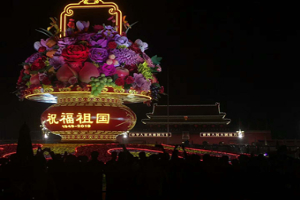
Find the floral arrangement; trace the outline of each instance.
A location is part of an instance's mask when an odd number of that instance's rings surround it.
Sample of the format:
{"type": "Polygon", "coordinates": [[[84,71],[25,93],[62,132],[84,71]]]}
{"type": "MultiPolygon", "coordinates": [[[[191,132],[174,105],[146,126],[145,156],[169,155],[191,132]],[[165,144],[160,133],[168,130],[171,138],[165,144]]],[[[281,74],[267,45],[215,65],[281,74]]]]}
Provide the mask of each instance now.
{"type": "Polygon", "coordinates": [[[55,88],[76,87],[80,87],[86,90],[89,86],[92,95],[96,96],[100,94],[104,87],[122,88],[126,91],[130,90],[145,91],[150,94],[153,100],[158,100],[159,94],[164,94],[164,87],[160,85],[155,75],[162,70],[160,64],[161,58],[156,56],[150,58],[145,52],[148,48],[148,44],[139,39],[132,41],[128,39],[127,35],[128,31],[133,25],[129,25],[124,16],[123,23],[125,27],[125,31],[121,35],[117,33],[115,26],[113,17],[109,18],[111,25],[95,25],[91,28],[89,22],[81,21],[69,20],[66,37],[60,37],[62,34],[59,29],[55,18],[50,18],[52,21],[51,26],[46,29],[39,29],[38,31],[45,34],[48,38],[34,43],[34,48],[37,52],[28,57],[22,65],[23,66],[17,84],[17,89],[16,93],[20,100],[24,98],[26,90],[31,89],[41,88],[45,89],[50,87],[55,88]],[[49,30],[54,29],[54,33],[49,30]]]}

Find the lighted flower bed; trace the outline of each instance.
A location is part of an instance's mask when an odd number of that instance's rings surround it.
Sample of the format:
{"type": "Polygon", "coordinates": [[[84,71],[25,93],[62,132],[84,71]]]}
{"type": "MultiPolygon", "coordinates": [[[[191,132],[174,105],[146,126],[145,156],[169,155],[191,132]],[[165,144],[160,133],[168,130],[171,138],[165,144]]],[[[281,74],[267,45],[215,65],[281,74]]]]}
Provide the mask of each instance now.
{"type": "MultiPolygon", "coordinates": [[[[65,151],[66,152],[78,156],[82,155],[90,157],[91,152],[95,151],[99,152],[99,159],[104,162],[106,162],[111,159],[111,152],[115,151],[120,152],[124,150],[116,143],[108,143],[106,144],[34,144],[33,146],[35,154],[38,146],[40,146],[44,149],[49,147],[55,154],[59,154],[63,155],[65,151]]],[[[145,152],[147,156],[154,154],[162,153],[162,149],[154,145],[146,144],[148,145],[142,144],[129,144],[125,146],[136,158],[139,152],[145,152]]],[[[212,156],[220,157],[224,155],[228,156],[230,160],[238,158],[239,155],[230,153],[199,149],[185,147],[187,154],[196,154],[202,157],[205,154],[209,154],[212,156]]],[[[0,157],[6,157],[16,152],[17,146],[16,144],[8,144],[6,145],[0,145],[0,157]]],[[[162,144],[165,150],[171,156],[175,146],[162,144]]],[[[179,157],[184,157],[183,150],[181,147],[177,147],[179,157]]],[[[49,157],[47,152],[44,154],[49,157]]]]}
{"type": "MultiPolygon", "coordinates": [[[[69,144],[43,144],[43,149],[48,148],[56,154],[64,154],[64,152],[66,152],[70,154],[75,154],[75,149],[80,146],[85,145],[87,144],[75,144],[71,143],[69,144]]],[[[34,154],[36,151],[35,149],[34,154]]],[[[47,153],[46,151],[45,153],[47,153]]]]}
{"type": "MultiPolygon", "coordinates": [[[[190,148],[186,147],[185,150],[187,154],[196,154],[202,156],[205,154],[209,154],[209,155],[217,157],[228,156],[230,160],[238,158],[239,154],[236,154],[224,152],[209,150],[200,149],[190,148]]],[[[164,148],[164,149],[169,150],[173,150],[175,146],[163,144],[164,148]]],[[[179,152],[179,153],[183,153],[183,151],[182,147],[179,146],[177,149],[179,152]]]]}
{"type": "MultiPolygon", "coordinates": [[[[17,149],[17,144],[3,144],[5,145],[0,145],[0,158],[2,157],[6,157],[4,158],[8,157],[8,156],[13,154],[16,153],[17,149]]],[[[43,146],[40,144],[33,144],[32,147],[33,145],[33,150],[36,150],[39,146],[43,146]]]]}

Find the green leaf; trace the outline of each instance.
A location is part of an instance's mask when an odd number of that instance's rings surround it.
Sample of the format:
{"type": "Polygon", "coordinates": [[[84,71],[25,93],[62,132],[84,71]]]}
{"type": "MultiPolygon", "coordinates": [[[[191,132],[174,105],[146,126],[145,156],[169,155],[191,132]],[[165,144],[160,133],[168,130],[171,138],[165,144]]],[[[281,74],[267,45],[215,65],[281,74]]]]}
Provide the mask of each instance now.
{"type": "Polygon", "coordinates": [[[113,82],[114,81],[119,78],[117,74],[114,74],[113,78],[113,82]]]}
{"type": "Polygon", "coordinates": [[[152,62],[156,65],[160,64],[160,62],[162,59],[162,57],[159,57],[156,55],[151,58],[152,62]]]}
{"type": "Polygon", "coordinates": [[[22,77],[22,80],[25,80],[30,79],[30,75],[26,74],[22,77]]]}
{"type": "Polygon", "coordinates": [[[131,84],[126,84],[125,82],[124,87],[125,90],[131,89],[129,88],[133,85],[131,84]]]}
{"type": "Polygon", "coordinates": [[[54,36],[54,34],[46,29],[42,28],[40,28],[41,30],[47,33],[52,36],[54,36]]]}
{"type": "Polygon", "coordinates": [[[29,63],[23,62],[20,64],[18,64],[22,66],[27,65],[31,65],[29,63]]]}
{"type": "Polygon", "coordinates": [[[131,27],[136,24],[137,23],[139,22],[137,21],[135,22],[130,25],[129,24],[130,28],[128,28],[126,29],[125,33],[127,34],[129,30],[129,29],[133,28],[131,27]]]}
{"type": "Polygon", "coordinates": [[[153,68],[150,69],[152,73],[158,73],[157,69],[159,68],[157,67],[153,68]]]}
{"type": "Polygon", "coordinates": [[[53,36],[51,35],[50,35],[47,33],[46,33],[43,31],[37,29],[35,30],[49,37],[53,36]]]}
{"type": "Polygon", "coordinates": [[[157,87],[161,87],[159,83],[153,83],[152,85],[156,86],[157,87]]]}
{"type": "Polygon", "coordinates": [[[31,84],[29,80],[26,84],[28,87],[29,88],[31,84]]]}
{"type": "Polygon", "coordinates": [[[56,45],[52,48],[55,49],[59,49],[59,47],[60,46],[56,45]]]}
{"type": "Polygon", "coordinates": [[[50,66],[47,66],[41,69],[34,71],[30,71],[30,74],[38,74],[38,72],[42,72],[47,71],[51,68],[53,67],[49,65],[50,66]]]}

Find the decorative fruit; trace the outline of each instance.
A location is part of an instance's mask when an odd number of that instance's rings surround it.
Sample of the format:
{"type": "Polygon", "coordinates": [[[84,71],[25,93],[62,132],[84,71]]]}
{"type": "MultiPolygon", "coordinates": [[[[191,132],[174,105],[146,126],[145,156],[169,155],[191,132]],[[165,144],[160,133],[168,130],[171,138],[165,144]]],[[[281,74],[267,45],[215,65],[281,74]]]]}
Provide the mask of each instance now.
{"type": "Polygon", "coordinates": [[[117,57],[113,54],[111,54],[110,56],[109,54],[109,59],[113,60],[117,57]]]}
{"type": "Polygon", "coordinates": [[[37,74],[33,74],[32,76],[31,74],[30,83],[33,85],[40,85],[40,83],[39,76],[37,74]]]}
{"type": "Polygon", "coordinates": [[[87,62],[83,65],[85,66],[80,70],[79,74],[79,78],[81,82],[89,83],[91,81],[91,77],[98,77],[100,74],[97,68],[94,64],[87,62]]]}
{"type": "Polygon", "coordinates": [[[151,81],[151,83],[158,83],[158,82],[157,78],[153,75],[151,81]]]}
{"type": "Polygon", "coordinates": [[[113,60],[112,59],[108,59],[106,62],[106,64],[110,65],[113,64],[113,60]]]}
{"type": "Polygon", "coordinates": [[[24,72],[26,74],[30,74],[30,70],[29,69],[25,69],[24,72]]]}
{"type": "Polygon", "coordinates": [[[30,69],[30,66],[26,64],[26,65],[23,66],[25,70],[30,69]]]}
{"type": "Polygon", "coordinates": [[[118,66],[119,64],[120,63],[116,60],[113,60],[113,64],[114,66],[118,66]]]}
{"type": "Polygon", "coordinates": [[[117,67],[116,70],[115,74],[117,74],[119,78],[125,79],[124,78],[129,75],[129,70],[125,68],[119,67],[117,67]]]}
{"type": "Polygon", "coordinates": [[[70,67],[66,64],[65,64],[61,67],[60,67],[56,74],[57,79],[62,82],[68,82],[69,79],[74,76],[77,77],[78,77],[78,76],[75,70],[70,67]]]}
{"type": "Polygon", "coordinates": [[[82,68],[82,62],[71,62],[69,63],[68,63],[70,67],[78,73],[79,73],[82,68]]]}
{"type": "Polygon", "coordinates": [[[105,77],[105,74],[101,74],[98,78],[92,77],[91,76],[91,81],[90,83],[92,87],[92,92],[91,90],[92,95],[97,96],[100,94],[104,87],[108,87],[109,86],[114,87],[116,86],[111,77],[105,77]]]}

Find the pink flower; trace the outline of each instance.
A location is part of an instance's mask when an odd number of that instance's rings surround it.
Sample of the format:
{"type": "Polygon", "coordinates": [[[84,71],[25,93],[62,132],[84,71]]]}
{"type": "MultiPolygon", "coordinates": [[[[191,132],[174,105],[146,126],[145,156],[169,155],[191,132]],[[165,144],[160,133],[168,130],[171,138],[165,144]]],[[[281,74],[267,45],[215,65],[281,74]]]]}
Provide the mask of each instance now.
{"type": "Polygon", "coordinates": [[[157,71],[160,72],[162,71],[162,69],[160,65],[156,65],[157,68],[158,66],[157,71]]]}
{"type": "Polygon", "coordinates": [[[133,85],[136,88],[137,87],[144,91],[146,91],[150,90],[151,83],[150,81],[145,79],[143,75],[141,74],[134,73],[133,76],[134,74],[134,79],[135,81],[133,85]]]}
{"type": "Polygon", "coordinates": [[[101,74],[105,74],[105,76],[110,76],[114,75],[114,74],[116,70],[113,64],[111,65],[109,65],[105,63],[104,65],[99,68],[99,71],[101,74]]]}
{"type": "Polygon", "coordinates": [[[143,57],[147,63],[149,67],[154,68],[155,66],[153,63],[151,59],[147,54],[143,53],[143,57]]]}

